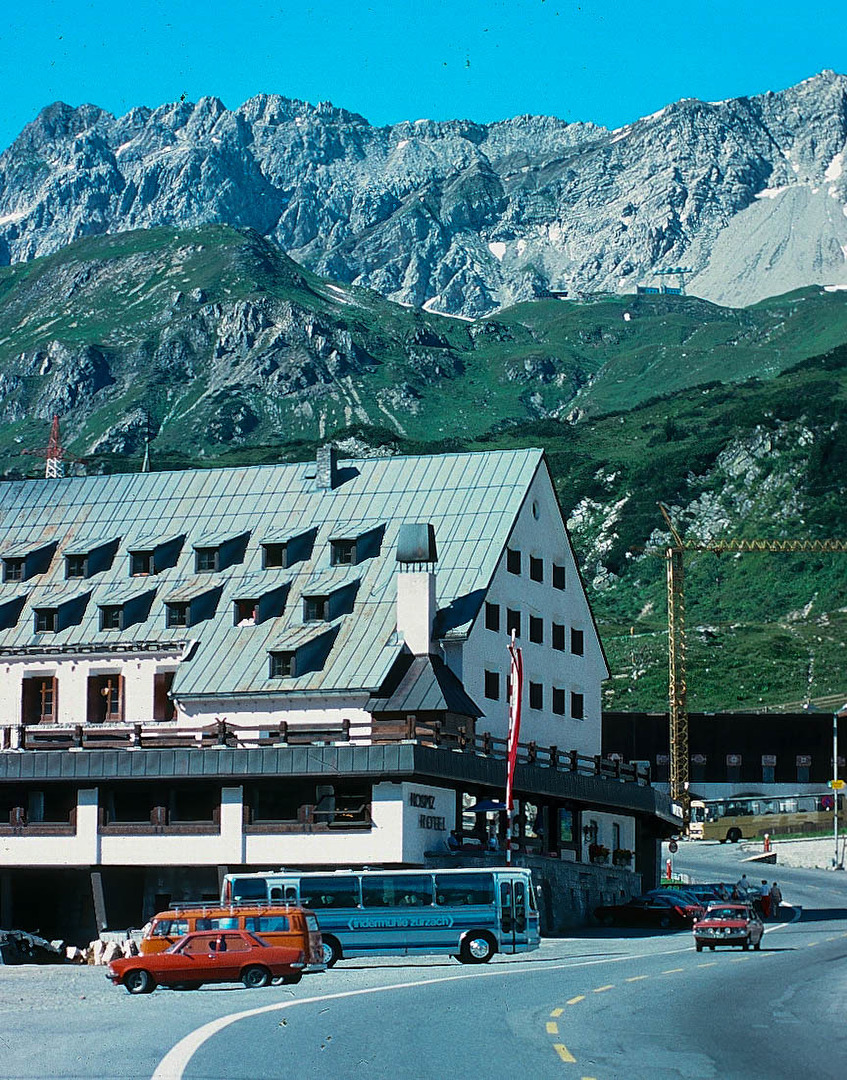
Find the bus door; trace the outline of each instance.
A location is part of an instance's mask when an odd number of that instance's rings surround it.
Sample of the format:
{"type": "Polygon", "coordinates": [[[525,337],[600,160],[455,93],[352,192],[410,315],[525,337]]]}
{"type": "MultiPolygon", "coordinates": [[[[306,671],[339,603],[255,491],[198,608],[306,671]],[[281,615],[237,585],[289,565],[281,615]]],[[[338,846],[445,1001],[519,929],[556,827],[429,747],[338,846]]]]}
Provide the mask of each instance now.
{"type": "Polygon", "coordinates": [[[499,884],[499,913],[501,949],[507,953],[517,951],[517,947],[527,945],[529,940],[528,929],[527,904],[528,904],[526,879],[522,877],[510,879],[501,878],[499,884]]]}

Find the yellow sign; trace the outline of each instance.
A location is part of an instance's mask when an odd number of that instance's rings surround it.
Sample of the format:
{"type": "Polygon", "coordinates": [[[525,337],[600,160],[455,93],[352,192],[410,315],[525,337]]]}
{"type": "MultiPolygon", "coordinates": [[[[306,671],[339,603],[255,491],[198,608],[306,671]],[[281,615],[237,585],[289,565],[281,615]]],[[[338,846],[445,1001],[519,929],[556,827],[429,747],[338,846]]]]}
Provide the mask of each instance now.
{"type": "Polygon", "coordinates": [[[840,790],[845,787],[845,781],[841,779],[834,780],[829,780],[828,785],[831,789],[840,790]]]}

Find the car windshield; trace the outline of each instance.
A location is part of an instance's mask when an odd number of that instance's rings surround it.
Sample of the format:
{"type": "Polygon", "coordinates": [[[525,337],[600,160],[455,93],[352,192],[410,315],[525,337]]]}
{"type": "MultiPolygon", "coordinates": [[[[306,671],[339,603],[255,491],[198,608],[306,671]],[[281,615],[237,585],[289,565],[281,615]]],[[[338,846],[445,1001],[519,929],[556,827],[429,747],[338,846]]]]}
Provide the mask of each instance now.
{"type": "Polygon", "coordinates": [[[743,919],[748,917],[748,913],[745,909],[729,907],[715,907],[708,910],[706,918],[717,920],[734,919],[743,919]]]}

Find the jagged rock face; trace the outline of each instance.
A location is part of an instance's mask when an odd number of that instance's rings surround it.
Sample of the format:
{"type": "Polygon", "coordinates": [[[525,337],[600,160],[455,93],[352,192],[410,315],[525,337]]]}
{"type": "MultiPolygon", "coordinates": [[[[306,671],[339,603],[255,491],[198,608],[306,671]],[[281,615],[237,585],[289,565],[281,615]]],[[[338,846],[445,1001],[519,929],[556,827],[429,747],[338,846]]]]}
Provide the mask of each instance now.
{"type": "Polygon", "coordinates": [[[847,176],[843,169],[847,122],[847,78],[826,71],[790,90],[712,104],[687,99],[617,131],[545,117],[521,117],[493,124],[417,121],[376,129],[361,117],[324,103],[315,107],[273,95],[261,95],[230,112],[215,98],[132,111],[120,119],[92,106],[46,108],[0,158],[0,261],[16,262],[54,251],[77,238],[147,226],[220,222],[251,227],[278,242],[300,262],[337,280],[368,286],[397,301],[470,317],[554,291],[631,291],[655,269],[690,266],[692,293],[737,307],[808,283],[845,284],[847,176]]]}

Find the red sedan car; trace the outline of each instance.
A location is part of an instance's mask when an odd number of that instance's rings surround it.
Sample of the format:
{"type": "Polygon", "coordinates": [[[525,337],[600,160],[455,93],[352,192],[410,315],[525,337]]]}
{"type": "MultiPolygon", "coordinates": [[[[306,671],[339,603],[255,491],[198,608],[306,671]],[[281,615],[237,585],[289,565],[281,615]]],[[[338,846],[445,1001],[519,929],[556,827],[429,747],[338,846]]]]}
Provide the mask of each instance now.
{"type": "Polygon", "coordinates": [[[703,917],[694,923],[693,930],[696,949],[699,953],[705,946],[713,951],[719,945],[741,946],[742,950],[759,949],[764,930],[763,923],[751,905],[742,903],[718,903],[710,906],[703,917]]]}
{"type": "Polygon", "coordinates": [[[182,989],[195,989],[207,982],[243,982],[247,988],[264,987],[275,977],[284,983],[299,983],[306,960],[303,951],[295,948],[270,945],[256,934],[242,930],[196,932],[185,935],[164,952],[152,955],[117,959],[109,964],[107,976],[115,985],[122,983],[131,994],[150,993],[159,985],[182,989]]]}

